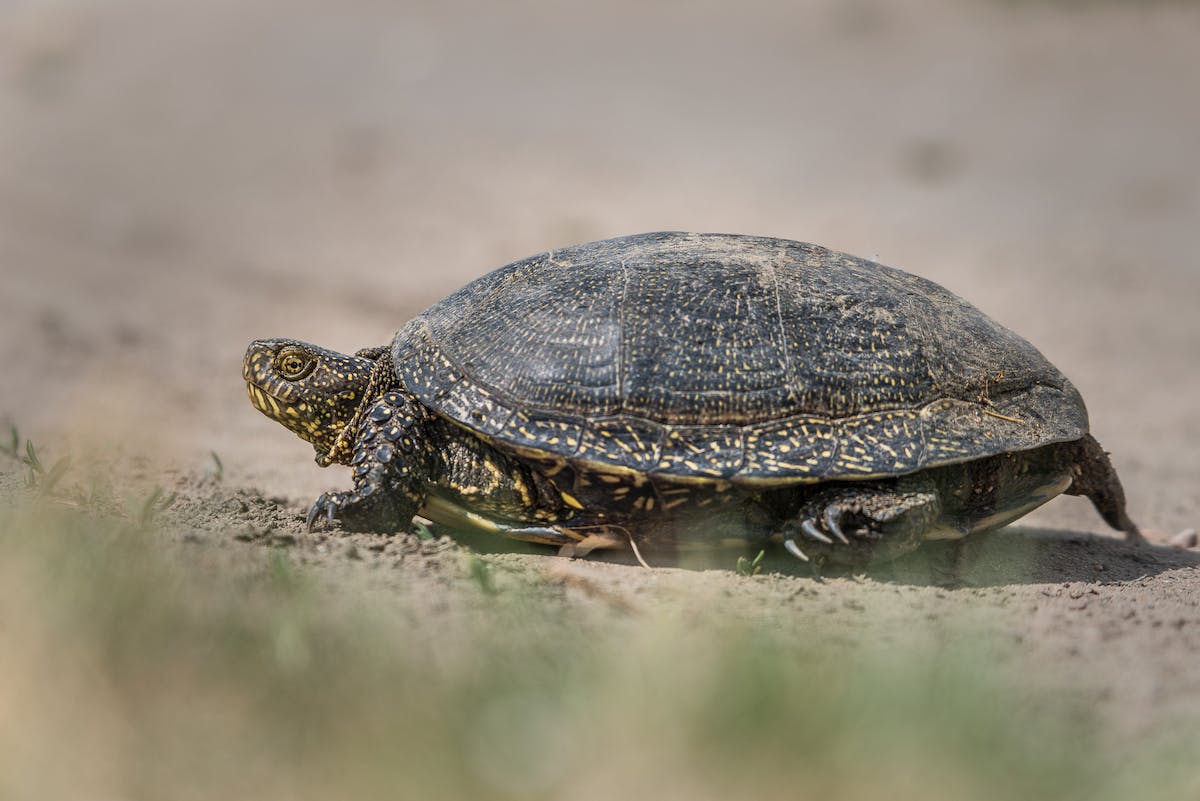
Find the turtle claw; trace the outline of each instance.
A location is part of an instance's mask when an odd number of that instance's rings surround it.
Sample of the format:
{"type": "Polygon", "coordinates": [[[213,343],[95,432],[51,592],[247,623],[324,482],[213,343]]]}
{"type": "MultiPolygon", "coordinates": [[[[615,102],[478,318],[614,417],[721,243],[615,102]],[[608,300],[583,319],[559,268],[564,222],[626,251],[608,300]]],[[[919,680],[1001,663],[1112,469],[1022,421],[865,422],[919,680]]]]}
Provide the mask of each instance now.
{"type": "Polygon", "coordinates": [[[311,507],[306,516],[306,531],[311,533],[316,519],[319,515],[321,510],[322,504],[327,497],[327,493],[321,495],[311,507]]]}
{"type": "Polygon", "coordinates": [[[839,507],[830,505],[825,512],[824,521],[826,529],[843,544],[848,545],[849,541],[847,537],[842,530],[840,524],[840,519],[842,515],[842,511],[839,507]]]}
{"type": "MultiPolygon", "coordinates": [[[[814,521],[810,518],[803,521],[800,527],[803,532],[811,538],[819,542],[830,545],[833,545],[833,540],[821,532],[817,527],[814,521]]],[[[845,542],[844,534],[841,539],[845,542]]]]}
{"type": "Polygon", "coordinates": [[[809,557],[800,549],[793,539],[788,538],[784,540],[784,547],[794,556],[802,561],[807,562],[809,561],[809,557]]]}
{"type": "MultiPolygon", "coordinates": [[[[802,534],[806,540],[836,549],[843,545],[851,546],[851,538],[843,528],[843,521],[846,516],[857,512],[857,506],[833,498],[832,503],[828,501],[812,505],[791,521],[785,529],[783,543],[788,551],[803,561],[809,562],[809,557],[801,551],[795,540],[802,534]]],[[[856,539],[860,532],[852,528],[856,539]]],[[[823,546],[820,553],[826,553],[823,546]]]]}
{"type": "Polygon", "coordinates": [[[325,492],[321,494],[313,504],[306,517],[306,531],[311,532],[319,518],[324,516],[331,527],[335,523],[336,515],[342,504],[342,499],[338,493],[325,492]]]}

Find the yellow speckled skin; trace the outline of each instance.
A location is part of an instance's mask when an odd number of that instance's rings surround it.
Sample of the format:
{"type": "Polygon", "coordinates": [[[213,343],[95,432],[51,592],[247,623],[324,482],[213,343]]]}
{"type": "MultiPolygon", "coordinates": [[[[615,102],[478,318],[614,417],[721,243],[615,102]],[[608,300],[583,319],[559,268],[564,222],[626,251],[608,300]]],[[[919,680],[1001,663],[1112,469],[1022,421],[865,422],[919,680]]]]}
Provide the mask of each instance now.
{"type": "Polygon", "coordinates": [[[1108,522],[1136,538],[1116,473],[1088,431],[1087,411],[1075,388],[1033,346],[948,291],[917,276],[806,243],[733,235],[654,233],[582,245],[535,256],[494,271],[426,310],[399,330],[390,346],[346,356],[288,339],[252,343],[242,369],[253,405],[315,445],[319,463],[344,462],[354,467],[355,491],[322,495],[308,518],[340,519],[347,527],[388,530],[405,527],[418,510],[443,522],[551,544],[635,542],[679,544],[684,538],[782,543],[803,558],[796,541],[845,562],[897,555],[932,537],[951,537],[1002,525],[1063,491],[1088,495],[1108,522]]]}
{"type": "Polygon", "coordinates": [[[252,344],[244,359],[243,374],[251,403],[257,409],[314,445],[319,457],[329,453],[363,401],[374,362],[358,355],[350,356],[292,340],[261,340],[252,344]],[[298,359],[299,369],[289,375],[281,370],[281,363],[292,358],[298,359]]]}

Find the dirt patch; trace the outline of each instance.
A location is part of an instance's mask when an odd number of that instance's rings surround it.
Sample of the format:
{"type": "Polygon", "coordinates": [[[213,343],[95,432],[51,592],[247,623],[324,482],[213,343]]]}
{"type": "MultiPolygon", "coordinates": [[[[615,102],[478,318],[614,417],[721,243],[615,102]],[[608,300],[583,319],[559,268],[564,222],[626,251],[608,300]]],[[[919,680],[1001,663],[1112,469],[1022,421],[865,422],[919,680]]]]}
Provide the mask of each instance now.
{"type": "MultiPolygon", "coordinates": [[[[745,577],[713,557],[687,565],[645,569],[621,554],[579,560],[557,557],[551,549],[459,535],[456,540],[434,526],[424,533],[388,535],[305,529],[306,503],[218,480],[210,474],[179,473],[160,484],[171,505],[155,519],[165,543],[231,566],[260,563],[274,553],[311,572],[332,596],[386,597],[389,608],[399,600],[406,614],[431,617],[465,614],[487,616],[487,598],[494,593],[519,591],[580,621],[615,615],[637,620],[673,609],[686,616],[688,609],[789,633],[800,640],[817,637],[850,655],[863,648],[937,649],[968,628],[993,658],[1014,668],[1039,670],[1039,685],[1089,693],[1118,740],[1200,711],[1200,690],[1188,665],[1200,643],[1200,551],[1162,545],[1130,545],[1115,537],[1016,526],[956,543],[929,543],[913,554],[863,573],[815,575],[784,552],[767,554],[757,575],[745,577]]],[[[128,482],[166,479],[164,471],[143,467],[125,471],[128,482]]],[[[4,492],[22,494],[20,475],[9,459],[4,492]]]]}
{"type": "MultiPolygon", "coordinates": [[[[0,410],[37,441],[61,452],[91,446],[150,456],[139,481],[177,495],[162,517],[179,547],[236,562],[278,552],[313,569],[329,589],[370,586],[435,615],[450,609],[487,614],[480,585],[521,586],[580,618],[675,608],[756,621],[805,638],[815,624],[844,641],[937,645],[965,619],[1006,658],[1065,687],[1087,684],[1115,732],[1139,732],[1175,715],[1200,713],[1194,655],[1200,643],[1200,555],[1162,543],[1200,521],[1200,434],[1195,223],[1200,172],[1192,135],[1200,126],[1194,7],[1187,4],[906,3],[904,14],[883,3],[812,3],[801,12],[766,2],[737,15],[718,4],[684,14],[672,5],[609,4],[586,19],[527,7],[511,12],[480,3],[472,12],[310,4],[264,48],[262,32],[296,12],[273,0],[226,6],[134,2],[22,4],[0,15],[0,185],[0,410]],[[381,344],[412,314],[474,277],[515,258],[584,240],[661,229],[735,231],[813,241],[896,265],[941,282],[1033,342],[1078,385],[1127,489],[1131,515],[1156,541],[1140,549],[1110,538],[1085,500],[1060,498],[1012,528],[956,546],[937,545],[867,575],[815,577],[773,556],[758,577],[740,577],[726,564],[649,571],[626,564],[565,560],[494,543],[304,531],[300,515],[320,490],[347,485],[345,473],[315,469],[310,449],[248,407],[239,374],[242,351],[252,338],[290,334],[345,351],[381,344]]],[[[15,460],[5,480],[20,484],[15,460]]]]}

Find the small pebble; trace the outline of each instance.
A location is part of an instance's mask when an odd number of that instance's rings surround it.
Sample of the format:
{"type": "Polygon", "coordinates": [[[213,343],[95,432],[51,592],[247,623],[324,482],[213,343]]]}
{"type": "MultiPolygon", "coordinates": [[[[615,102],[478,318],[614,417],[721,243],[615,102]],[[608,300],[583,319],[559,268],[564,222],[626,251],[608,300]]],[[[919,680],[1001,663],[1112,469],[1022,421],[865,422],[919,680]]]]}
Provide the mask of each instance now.
{"type": "Polygon", "coordinates": [[[1180,548],[1195,548],[1200,542],[1200,536],[1195,528],[1189,528],[1178,533],[1168,539],[1168,544],[1180,548]]]}

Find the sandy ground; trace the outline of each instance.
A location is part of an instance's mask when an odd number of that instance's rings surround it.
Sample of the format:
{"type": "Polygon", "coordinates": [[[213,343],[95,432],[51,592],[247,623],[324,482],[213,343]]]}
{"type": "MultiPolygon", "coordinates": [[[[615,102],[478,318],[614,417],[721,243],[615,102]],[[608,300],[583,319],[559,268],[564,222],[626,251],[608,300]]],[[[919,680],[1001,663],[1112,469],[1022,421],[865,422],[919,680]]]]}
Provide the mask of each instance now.
{"type": "MultiPolygon", "coordinates": [[[[0,11],[0,413],[52,448],[93,442],[149,457],[211,537],[242,547],[286,544],[302,561],[333,566],[349,561],[379,564],[394,585],[415,581],[440,544],[302,533],[297,516],[319,490],[349,483],[343,470],[318,471],[310,448],[248,407],[239,370],[249,339],[284,334],[345,350],[380,344],[409,316],[469,279],[516,258],[580,241],[664,228],[750,233],[813,241],[907,269],[942,283],[1031,340],[1077,384],[1124,481],[1134,518],[1160,541],[1199,522],[1200,272],[1194,243],[1200,202],[1200,58],[1194,45],[1200,10],[1186,3],[818,2],[799,4],[646,3],[477,5],[285,2],[15,2],[0,11]],[[224,482],[201,481],[217,452],[225,467],[224,482]]],[[[1092,686],[1117,728],[1134,734],[1172,715],[1200,711],[1199,552],[1163,547],[1133,549],[1112,538],[1084,500],[1064,498],[956,555],[938,547],[870,576],[813,581],[779,562],[780,573],[747,580],[727,571],[655,570],[526,554],[491,557],[501,568],[579,587],[580,601],[630,609],[713,593],[728,593],[734,613],[781,621],[823,616],[855,636],[936,637],[940,619],[977,613],[981,635],[1018,644],[1051,677],[1092,686]]]]}

